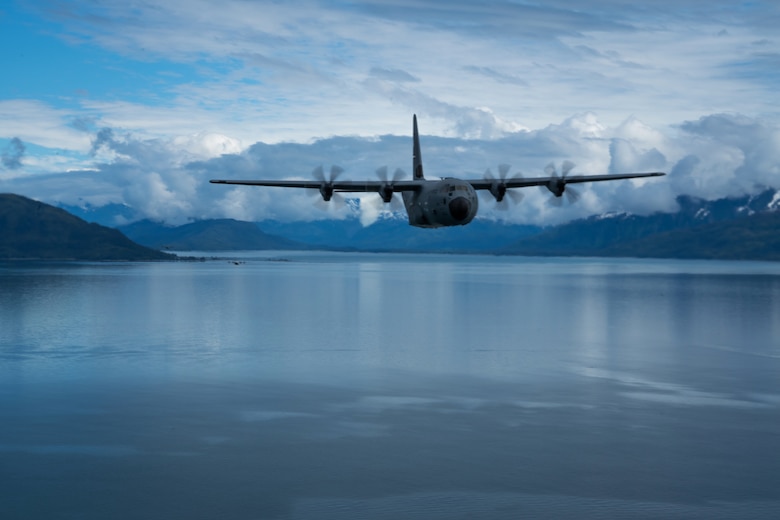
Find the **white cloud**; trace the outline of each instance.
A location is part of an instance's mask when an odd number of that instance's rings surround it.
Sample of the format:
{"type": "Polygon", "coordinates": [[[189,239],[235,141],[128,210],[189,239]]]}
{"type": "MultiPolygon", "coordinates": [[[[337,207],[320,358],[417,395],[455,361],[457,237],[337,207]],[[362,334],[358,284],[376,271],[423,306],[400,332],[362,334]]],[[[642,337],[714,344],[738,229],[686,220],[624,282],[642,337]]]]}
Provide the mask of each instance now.
{"type": "Polygon", "coordinates": [[[780,51],[773,26],[765,23],[779,8],[770,2],[749,8],[723,0],[702,5],[693,1],[655,3],[650,7],[599,0],[583,12],[578,4],[562,0],[536,5],[508,2],[448,2],[446,8],[437,2],[296,3],[225,1],[180,1],[147,2],[110,0],[99,4],[50,2],[28,8],[61,25],[64,41],[100,47],[116,54],[120,67],[167,62],[187,67],[193,75],[156,77],[154,85],[138,85],[150,95],[83,100],[83,109],[104,119],[103,125],[130,130],[139,135],[160,136],[212,131],[248,142],[302,141],[334,135],[375,135],[406,130],[397,114],[417,112],[429,118],[428,131],[434,135],[495,137],[518,128],[540,128],[578,112],[595,111],[606,125],[615,126],[632,114],[656,128],[679,121],[728,110],[759,116],[777,117],[772,67],[780,51]]]}
{"type": "Polygon", "coordinates": [[[214,133],[201,133],[192,135],[175,137],[170,143],[175,147],[180,148],[195,157],[201,159],[205,159],[227,154],[239,154],[242,150],[242,146],[240,140],[214,133]]]}
{"type": "MultiPolygon", "coordinates": [[[[58,91],[58,80],[37,87],[42,93],[28,99],[0,99],[0,140],[19,139],[26,146],[20,169],[0,171],[0,188],[52,201],[130,204],[143,216],[171,221],[222,216],[246,219],[344,217],[344,208],[323,213],[308,193],[208,185],[211,177],[307,177],[316,165],[341,164],[350,178],[372,178],[377,166],[410,168],[410,114],[420,116],[426,174],[472,177],[505,162],[527,175],[541,175],[546,163],[573,160],[580,174],[649,169],[671,172],[668,178],[582,186],[579,205],[551,208],[541,190],[527,190],[523,203],[496,216],[524,222],[550,223],[609,210],[649,211],[674,208],[674,197],[682,193],[711,198],[754,191],[761,185],[777,185],[780,111],[775,107],[780,47],[773,21],[780,7],[771,1],[746,5],[724,1],[664,0],[650,5],[598,0],[583,11],[578,1],[554,0],[544,3],[437,1],[308,2],[304,3],[187,0],[78,2],[50,1],[24,5],[33,33],[57,34],[66,53],[90,61],[89,75],[81,81],[95,95],[58,91]],[[93,150],[100,129],[111,128],[110,139],[93,150]]],[[[363,199],[363,218],[367,223],[386,209],[363,199]]],[[[481,214],[493,215],[492,204],[483,204],[481,214]]],[[[15,75],[3,79],[14,93],[15,75]]],[[[44,65],[30,60],[30,72],[44,65]]]]}
{"type": "Polygon", "coordinates": [[[0,100],[0,138],[7,138],[18,137],[24,142],[51,148],[85,151],[90,148],[90,141],[88,136],[72,127],[73,111],[62,109],[56,109],[45,103],[34,100],[21,99],[19,100],[0,100]]]}
{"type": "MultiPolygon", "coordinates": [[[[452,175],[464,178],[480,178],[488,167],[494,171],[499,163],[512,163],[511,175],[520,171],[527,176],[542,176],[545,164],[571,160],[579,165],[574,173],[591,174],[622,171],[669,171],[667,178],[580,185],[581,201],[558,208],[549,206],[550,195],[534,188],[523,190],[524,200],[507,212],[497,212],[489,201],[483,201],[479,214],[519,222],[548,224],[608,211],[629,211],[641,213],[675,210],[675,196],[683,194],[711,198],[755,192],[763,186],[778,184],[780,128],[737,115],[714,115],[681,124],[677,131],[664,133],[631,117],[613,129],[601,123],[593,113],[574,116],[541,130],[506,133],[504,138],[488,140],[421,136],[423,158],[428,178],[452,175]]],[[[1,191],[12,191],[54,202],[122,203],[134,209],[139,216],[179,224],[191,219],[229,217],[243,220],[343,218],[351,213],[347,207],[318,204],[317,190],[290,190],[208,184],[210,178],[309,178],[314,166],[338,164],[346,170],[342,178],[373,179],[378,166],[411,170],[411,137],[386,136],[378,138],[343,137],[324,139],[308,144],[287,143],[269,144],[259,142],[241,151],[238,141],[222,136],[207,134],[166,139],[145,139],[104,129],[94,141],[101,144],[92,170],[46,174],[23,174],[0,181],[1,191]]],[[[368,225],[390,208],[378,204],[378,195],[360,196],[363,223],[368,225]]]]}

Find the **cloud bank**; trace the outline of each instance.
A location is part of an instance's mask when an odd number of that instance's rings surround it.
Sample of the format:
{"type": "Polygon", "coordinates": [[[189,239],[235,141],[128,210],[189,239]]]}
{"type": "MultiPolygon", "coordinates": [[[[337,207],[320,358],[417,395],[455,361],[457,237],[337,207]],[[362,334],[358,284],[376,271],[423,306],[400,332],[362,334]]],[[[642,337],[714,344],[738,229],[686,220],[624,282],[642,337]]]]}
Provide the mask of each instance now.
{"type": "MultiPolygon", "coordinates": [[[[49,0],[5,5],[0,40],[7,49],[25,49],[5,54],[6,70],[14,70],[0,84],[0,188],[51,202],[97,206],[112,203],[128,207],[127,213],[177,224],[192,219],[227,216],[249,220],[341,218],[349,213],[343,208],[321,209],[309,193],[208,185],[208,178],[305,178],[318,165],[340,164],[349,178],[371,178],[379,166],[410,168],[410,114],[420,116],[426,172],[431,176],[476,177],[504,162],[526,175],[541,175],[548,162],[574,161],[577,174],[656,170],[669,171],[668,178],[582,186],[578,205],[552,209],[540,190],[525,190],[525,200],[511,211],[498,212],[486,198],[479,215],[521,222],[554,223],[599,212],[673,210],[679,193],[709,198],[747,193],[778,184],[778,129],[777,86],[780,79],[780,42],[776,29],[780,3],[760,0],[746,4],[725,1],[661,0],[648,5],[596,0],[583,10],[580,2],[450,1],[301,2],[180,0],[106,0],[102,2],[49,0]]],[[[363,205],[366,223],[383,208],[363,205]]]]}
{"type": "MultiPolygon", "coordinates": [[[[535,188],[522,189],[525,198],[509,211],[498,210],[489,196],[481,198],[480,217],[535,224],[550,224],[609,211],[644,213],[676,210],[675,197],[683,194],[709,199],[755,193],[769,186],[777,187],[780,176],[780,128],[737,114],[717,114],[678,124],[673,132],[661,132],[632,117],[613,128],[600,123],[595,114],[585,112],[540,130],[511,132],[498,139],[472,139],[421,135],[422,153],[427,177],[481,178],[488,167],[495,172],[499,163],[512,164],[511,175],[540,176],[548,163],[576,162],[575,173],[592,174],[637,171],[667,171],[667,178],[578,185],[581,198],[575,205],[550,206],[550,194],[535,188]]],[[[208,179],[274,179],[309,178],[315,166],[337,164],[346,170],[342,178],[373,179],[377,168],[385,166],[411,171],[411,136],[331,137],[308,143],[257,143],[242,149],[239,143],[224,136],[203,134],[167,139],[145,139],[104,127],[91,135],[90,168],[43,174],[27,174],[16,169],[14,176],[0,180],[0,190],[26,194],[49,202],[97,207],[110,203],[127,206],[137,218],[146,218],[178,225],[196,219],[231,217],[242,220],[312,220],[326,218],[345,218],[351,214],[348,207],[320,203],[318,191],[208,184],[208,179]]],[[[367,224],[392,207],[378,204],[378,194],[360,195],[367,224]]]]}

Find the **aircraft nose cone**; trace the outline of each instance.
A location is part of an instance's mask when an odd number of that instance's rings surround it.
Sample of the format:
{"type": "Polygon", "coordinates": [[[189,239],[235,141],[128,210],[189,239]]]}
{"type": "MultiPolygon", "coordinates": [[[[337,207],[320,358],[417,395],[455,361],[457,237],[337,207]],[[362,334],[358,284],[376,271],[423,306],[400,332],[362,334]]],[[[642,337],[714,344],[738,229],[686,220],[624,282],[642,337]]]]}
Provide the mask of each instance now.
{"type": "Polygon", "coordinates": [[[466,198],[462,197],[456,197],[451,200],[449,204],[449,209],[450,213],[455,220],[461,221],[467,218],[470,212],[471,207],[469,202],[466,198]]]}

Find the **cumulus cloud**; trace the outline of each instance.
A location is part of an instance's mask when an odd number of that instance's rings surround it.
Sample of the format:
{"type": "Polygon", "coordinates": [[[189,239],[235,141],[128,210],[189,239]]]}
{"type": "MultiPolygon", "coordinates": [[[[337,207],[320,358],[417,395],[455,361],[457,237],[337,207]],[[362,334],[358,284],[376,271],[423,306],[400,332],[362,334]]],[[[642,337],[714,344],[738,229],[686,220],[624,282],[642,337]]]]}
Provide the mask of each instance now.
{"type": "Polygon", "coordinates": [[[713,114],[694,121],[687,121],[680,125],[689,152],[681,159],[681,167],[674,170],[673,180],[677,183],[684,183],[691,194],[705,198],[715,198],[754,192],[767,186],[776,187],[780,182],[780,128],[757,119],[735,114],[713,114]]]}
{"type": "Polygon", "coordinates": [[[92,142],[92,146],[90,151],[90,155],[94,156],[104,147],[111,149],[114,144],[116,143],[114,139],[113,132],[112,128],[103,128],[96,134],[95,138],[92,142]]]}
{"type": "Polygon", "coordinates": [[[626,171],[659,171],[666,166],[667,161],[664,155],[655,148],[648,150],[638,150],[633,143],[624,139],[614,138],[610,142],[610,154],[612,161],[609,169],[609,173],[618,173],[626,171]]]}
{"type": "MultiPolygon", "coordinates": [[[[676,210],[675,197],[685,194],[709,199],[755,192],[767,186],[780,187],[780,129],[763,121],[738,115],[718,114],[680,124],[676,131],[660,131],[632,117],[614,128],[600,122],[594,113],[583,113],[540,130],[507,132],[494,139],[431,136],[424,132],[424,119],[421,123],[422,158],[429,178],[448,176],[481,178],[486,169],[505,162],[513,166],[510,174],[543,175],[545,165],[570,160],[577,164],[573,173],[588,174],[634,171],[666,171],[667,178],[578,185],[582,196],[578,203],[557,208],[549,205],[549,194],[537,189],[524,189],[524,200],[509,211],[498,211],[484,198],[479,216],[526,223],[552,224],[607,211],[651,212],[676,210]]],[[[166,139],[148,139],[105,127],[92,135],[93,166],[87,170],[51,172],[45,176],[23,175],[0,181],[0,190],[17,192],[52,202],[99,205],[113,202],[131,208],[137,217],[179,224],[195,219],[231,217],[242,220],[311,220],[352,216],[351,207],[320,204],[318,191],[217,185],[209,184],[208,179],[310,179],[314,168],[336,164],[344,168],[344,179],[374,179],[378,166],[411,170],[411,136],[333,137],[306,143],[256,143],[244,149],[230,137],[205,133],[166,139]]],[[[380,204],[376,195],[360,195],[360,219],[367,225],[394,208],[380,204]]]]}
{"type": "MultiPolygon", "coordinates": [[[[89,94],[73,95],[79,64],[59,82],[40,83],[47,100],[0,99],[1,158],[0,189],[69,204],[123,204],[142,217],[179,223],[192,219],[228,216],[245,220],[343,218],[349,214],[347,207],[320,209],[316,192],[208,185],[208,178],[307,178],[316,165],[345,167],[344,178],[373,178],[376,167],[411,169],[411,113],[419,115],[427,176],[479,177],[502,162],[527,176],[542,175],[545,164],[573,160],[576,174],[657,170],[669,172],[666,178],[585,185],[578,205],[553,208],[542,190],[526,190],[523,202],[508,212],[496,212],[488,202],[481,207],[480,216],[546,224],[606,211],[672,211],[678,194],[710,198],[748,193],[778,184],[780,143],[775,106],[779,48],[773,3],[759,3],[752,9],[727,1],[665,0],[648,5],[598,0],[584,12],[576,2],[557,0],[541,3],[448,1],[310,2],[305,8],[285,2],[112,0],[74,3],[55,0],[9,6],[9,14],[22,13],[31,39],[56,27],[67,57],[97,50],[110,56],[107,67],[91,60],[89,94]]],[[[367,224],[389,209],[367,194],[361,201],[361,218],[367,224]]],[[[22,84],[9,77],[8,92],[27,92],[22,84]]],[[[27,47],[45,49],[54,38],[27,47]]]]}
{"type": "Polygon", "coordinates": [[[22,167],[22,158],[24,155],[26,148],[23,142],[17,137],[13,137],[3,151],[1,157],[2,163],[4,167],[10,170],[15,170],[22,167]]]}

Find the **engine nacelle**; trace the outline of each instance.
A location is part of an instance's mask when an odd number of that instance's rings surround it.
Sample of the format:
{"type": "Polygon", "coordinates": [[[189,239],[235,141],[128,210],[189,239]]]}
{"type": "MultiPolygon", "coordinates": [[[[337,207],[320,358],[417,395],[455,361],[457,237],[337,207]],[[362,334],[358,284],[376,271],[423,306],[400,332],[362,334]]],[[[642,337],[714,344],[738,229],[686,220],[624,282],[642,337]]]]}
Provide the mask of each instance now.
{"type": "Polygon", "coordinates": [[[330,201],[333,195],[334,191],[332,184],[328,183],[322,183],[319,188],[319,191],[324,201],[330,201]]]}
{"type": "Polygon", "coordinates": [[[566,182],[560,178],[555,180],[551,180],[545,185],[548,190],[556,197],[561,197],[565,190],[566,182]]]}
{"type": "Polygon", "coordinates": [[[495,197],[496,202],[502,202],[506,194],[507,190],[506,184],[503,182],[495,182],[489,189],[490,193],[495,197]]]}

